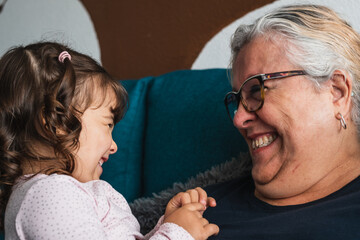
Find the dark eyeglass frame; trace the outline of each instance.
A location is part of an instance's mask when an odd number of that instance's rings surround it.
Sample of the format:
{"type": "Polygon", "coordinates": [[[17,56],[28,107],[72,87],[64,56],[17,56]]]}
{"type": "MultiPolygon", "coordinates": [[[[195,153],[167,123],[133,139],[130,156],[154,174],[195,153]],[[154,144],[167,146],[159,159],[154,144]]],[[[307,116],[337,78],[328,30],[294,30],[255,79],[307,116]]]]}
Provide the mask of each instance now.
{"type": "Polygon", "coordinates": [[[236,100],[237,104],[237,108],[239,107],[240,101],[246,111],[250,112],[254,112],[257,111],[263,107],[265,95],[264,86],[264,82],[268,80],[285,78],[289,77],[302,75],[306,75],[305,71],[299,70],[292,70],[294,71],[289,71],[270,73],[261,74],[252,76],[245,80],[241,86],[238,92],[233,91],[229,92],[225,95],[224,102],[227,112],[231,120],[234,120],[231,116],[229,108],[229,104],[236,100]],[[243,87],[245,84],[254,79],[258,79],[260,84],[261,96],[261,101],[258,107],[254,109],[249,109],[247,105],[246,100],[242,98],[241,92],[243,87]]]}

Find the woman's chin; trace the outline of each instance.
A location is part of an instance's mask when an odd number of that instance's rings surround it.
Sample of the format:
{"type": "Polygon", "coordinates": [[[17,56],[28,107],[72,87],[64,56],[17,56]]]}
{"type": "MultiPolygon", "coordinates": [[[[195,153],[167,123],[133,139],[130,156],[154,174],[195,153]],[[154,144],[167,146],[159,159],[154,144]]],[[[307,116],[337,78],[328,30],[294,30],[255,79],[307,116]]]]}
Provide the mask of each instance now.
{"type": "Polygon", "coordinates": [[[270,183],[274,180],[281,168],[281,166],[280,166],[274,162],[268,162],[265,164],[254,164],[252,170],[252,177],[256,185],[265,185],[270,183]]]}

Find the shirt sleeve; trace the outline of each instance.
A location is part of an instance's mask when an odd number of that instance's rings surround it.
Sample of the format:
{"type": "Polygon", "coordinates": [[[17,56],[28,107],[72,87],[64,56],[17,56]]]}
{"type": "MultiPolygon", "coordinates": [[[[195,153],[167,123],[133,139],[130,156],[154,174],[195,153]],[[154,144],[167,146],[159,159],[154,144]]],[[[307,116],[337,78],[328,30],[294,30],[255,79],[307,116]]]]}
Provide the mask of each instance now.
{"type": "Polygon", "coordinates": [[[146,235],[144,239],[147,240],[192,240],[194,239],[185,229],[178,225],[173,223],[163,223],[163,220],[164,216],[162,216],[153,230],[146,235]]]}
{"type": "MultiPolygon", "coordinates": [[[[15,220],[16,231],[19,239],[47,239],[51,240],[64,239],[91,240],[127,240],[144,239],[143,235],[140,232],[140,227],[136,219],[132,214],[129,206],[121,194],[116,191],[107,183],[103,181],[94,181],[83,184],[77,181],[71,177],[62,175],[58,176],[49,176],[34,183],[26,193],[15,220]]],[[[149,234],[145,238],[151,240],[182,240],[193,239],[190,234],[178,225],[170,223],[164,223],[161,217],[155,229],[149,234]]]]}
{"type": "Polygon", "coordinates": [[[96,210],[94,208],[94,202],[87,192],[78,185],[67,179],[63,178],[49,178],[44,181],[39,181],[32,186],[28,191],[21,206],[16,218],[16,230],[20,239],[90,239],[108,239],[104,231],[102,225],[97,216],[96,210]]]}

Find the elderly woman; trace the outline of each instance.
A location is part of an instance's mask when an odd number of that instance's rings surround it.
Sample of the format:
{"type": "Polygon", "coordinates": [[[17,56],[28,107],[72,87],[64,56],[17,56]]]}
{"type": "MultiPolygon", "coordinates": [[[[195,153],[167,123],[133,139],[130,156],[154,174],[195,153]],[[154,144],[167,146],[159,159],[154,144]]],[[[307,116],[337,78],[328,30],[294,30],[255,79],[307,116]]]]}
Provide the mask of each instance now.
{"type": "Polygon", "coordinates": [[[206,211],[204,215],[211,222],[218,224],[221,233],[211,239],[343,239],[360,239],[360,107],[360,36],[331,10],[323,6],[305,5],[295,5],[280,8],[260,18],[253,25],[239,26],[232,39],[232,85],[234,91],[227,94],[225,98],[225,104],[233,123],[247,141],[252,161],[251,176],[207,188],[208,194],[217,199],[217,207],[206,211]]]}

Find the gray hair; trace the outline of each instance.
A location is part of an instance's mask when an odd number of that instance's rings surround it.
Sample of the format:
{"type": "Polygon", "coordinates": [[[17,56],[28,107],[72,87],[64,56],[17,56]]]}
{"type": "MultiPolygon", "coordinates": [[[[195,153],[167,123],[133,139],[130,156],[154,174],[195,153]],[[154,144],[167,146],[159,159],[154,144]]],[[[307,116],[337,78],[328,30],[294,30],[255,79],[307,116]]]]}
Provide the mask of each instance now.
{"type": "Polygon", "coordinates": [[[231,68],[233,68],[238,54],[243,46],[259,36],[265,37],[269,40],[274,40],[280,38],[286,41],[285,49],[286,55],[290,62],[302,69],[309,75],[309,79],[314,82],[315,86],[321,87],[321,83],[325,82],[331,77],[335,70],[342,70],[348,73],[353,80],[353,89],[351,118],[355,122],[360,136],[360,37],[359,35],[347,22],[342,19],[333,11],[327,7],[316,5],[295,5],[282,7],[271,12],[256,20],[254,24],[239,26],[232,37],[231,46],[232,53],[231,64],[231,68]]]}

